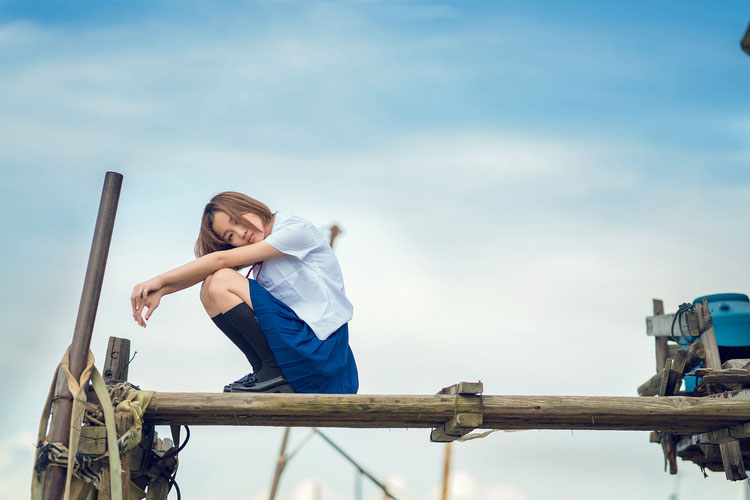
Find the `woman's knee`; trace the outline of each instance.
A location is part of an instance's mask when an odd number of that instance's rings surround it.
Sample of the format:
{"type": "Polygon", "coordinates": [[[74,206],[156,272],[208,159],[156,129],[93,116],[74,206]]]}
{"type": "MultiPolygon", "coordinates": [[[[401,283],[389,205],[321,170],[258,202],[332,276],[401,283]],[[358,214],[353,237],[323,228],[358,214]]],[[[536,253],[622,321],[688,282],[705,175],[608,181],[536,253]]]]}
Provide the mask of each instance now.
{"type": "Polygon", "coordinates": [[[234,269],[225,268],[216,271],[207,277],[202,284],[200,296],[203,303],[214,302],[217,297],[231,290],[236,286],[237,280],[242,278],[234,269]]]}

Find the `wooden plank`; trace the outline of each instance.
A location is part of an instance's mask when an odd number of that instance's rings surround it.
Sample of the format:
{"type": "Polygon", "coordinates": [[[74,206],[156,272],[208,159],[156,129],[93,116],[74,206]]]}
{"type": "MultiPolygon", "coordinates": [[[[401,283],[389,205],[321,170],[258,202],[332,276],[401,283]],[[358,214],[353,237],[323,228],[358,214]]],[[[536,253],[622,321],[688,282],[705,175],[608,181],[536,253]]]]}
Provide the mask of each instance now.
{"type": "Polygon", "coordinates": [[[438,394],[443,395],[475,395],[483,393],[483,384],[480,380],[479,382],[461,382],[444,388],[439,391],[438,394]]]}
{"type": "Polygon", "coordinates": [[[128,369],[130,357],[130,341],[129,339],[110,336],[108,341],[107,354],[105,358],[102,376],[107,383],[114,381],[126,381],[128,377],[128,369]]]}
{"type": "Polygon", "coordinates": [[[717,369],[701,368],[693,372],[695,376],[703,378],[702,383],[709,384],[750,384],[750,370],[729,368],[716,370],[717,369]]]}
{"type": "MultiPolygon", "coordinates": [[[[121,458],[122,492],[122,500],[130,500],[130,453],[125,453],[121,458]]],[[[133,415],[129,412],[119,411],[115,413],[115,424],[117,435],[120,436],[126,432],[132,424],[133,420],[133,415]]],[[[98,495],[98,500],[111,500],[112,494],[110,487],[110,476],[109,467],[102,467],[101,486],[98,495]]]]}
{"type": "MultiPolygon", "coordinates": [[[[717,369],[721,369],[721,361],[717,344],[710,311],[706,298],[704,297],[702,303],[696,304],[696,311],[701,331],[706,330],[701,335],[700,340],[705,350],[706,359],[705,362],[707,368],[717,369]]],[[[727,479],[734,481],[747,478],[740,446],[737,441],[720,444],[721,457],[727,479]]]]}
{"type": "Polygon", "coordinates": [[[730,360],[725,360],[722,364],[721,369],[750,369],[750,359],[728,359],[730,360]]]}
{"type": "Polygon", "coordinates": [[[663,396],[672,395],[667,393],[668,388],[669,384],[669,378],[671,371],[673,360],[670,358],[668,358],[662,371],[662,375],[660,383],[659,392],[658,396],[663,396]]]}
{"type": "Polygon", "coordinates": [[[730,435],[736,439],[745,439],[750,438],[750,423],[746,423],[730,428],[730,435]]]}
{"type": "Polygon", "coordinates": [[[475,413],[459,413],[444,424],[434,429],[431,433],[430,438],[432,442],[451,442],[469,433],[482,424],[482,415],[475,413]]]}
{"type": "MultiPolygon", "coordinates": [[[[705,349],[706,361],[705,363],[707,368],[720,369],[722,363],[720,357],[713,326],[710,326],[700,337],[700,341],[705,349]]],[[[708,307],[705,297],[703,304],[696,304],[696,311],[701,329],[712,319],[708,307]]]]}
{"type": "Polygon", "coordinates": [[[670,475],[674,475],[678,472],[676,456],[675,439],[674,434],[670,432],[664,432],[660,439],[664,457],[665,465],[665,470],[668,466],[670,475]]]}
{"type": "Polygon", "coordinates": [[[668,358],[672,358],[674,359],[677,353],[681,350],[679,345],[673,343],[667,345],[666,356],[668,358]]]}
{"type": "MultiPolygon", "coordinates": [[[[705,356],[703,347],[701,343],[697,342],[691,345],[687,350],[679,350],[671,367],[671,372],[669,375],[669,388],[667,395],[675,394],[685,373],[691,370],[701,362],[705,356]]],[[[663,369],[638,388],[638,394],[641,396],[654,396],[659,394],[662,380],[665,375],[663,369]]]]}
{"type": "MultiPolygon", "coordinates": [[[[676,314],[673,313],[669,314],[665,314],[646,317],[647,335],[657,337],[673,337],[672,324],[676,314]]],[[[698,319],[694,311],[689,311],[683,315],[687,318],[683,322],[683,329],[688,336],[697,337],[699,333],[698,323],[698,319]]],[[[675,323],[675,331],[674,336],[680,336],[679,326],[675,323]]]]}
{"type": "Polygon", "coordinates": [[[78,448],[78,452],[84,454],[97,455],[101,455],[107,452],[106,433],[106,428],[103,426],[85,426],[81,429],[81,433],[78,448]]]}
{"type": "Polygon", "coordinates": [[[706,398],[715,399],[723,399],[735,401],[750,401],[750,389],[743,389],[739,390],[735,390],[719,393],[707,395],[706,398]]]}
{"type": "Polygon", "coordinates": [[[737,441],[732,441],[734,442],[723,443],[719,445],[721,453],[722,462],[725,473],[727,479],[733,481],[743,480],[748,477],[745,470],[744,463],[740,446],[737,441]]]}
{"type": "MultiPolygon", "coordinates": [[[[145,414],[146,424],[349,427],[354,428],[429,428],[441,425],[457,413],[474,412],[477,405],[465,400],[478,398],[437,395],[342,395],[316,394],[184,393],[156,392],[145,414]]],[[[499,429],[582,429],[665,430],[680,432],[702,432],[746,423],[750,414],[750,401],[713,398],[666,397],[658,398],[595,396],[500,396],[484,395],[481,399],[483,422],[480,428],[499,429]]]]}
{"type": "Polygon", "coordinates": [[[167,500],[170,488],[170,484],[167,478],[163,476],[159,476],[149,482],[146,492],[146,500],[167,500]]]}
{"type": "MultiPolygon", "coordinates": [[[[656,372],[658,372],[663,369],[667,358],[671,357],[668,353],[667,338],[665,337],[655,337],[655,344],[656,372]]],[[[664,308],[663,301],[659,299],[653,299],[653,314],[656,316],[660,316],[664,314],[664,308]]],[[[647,332],[649,324],[647,320],[647,332]]]]}

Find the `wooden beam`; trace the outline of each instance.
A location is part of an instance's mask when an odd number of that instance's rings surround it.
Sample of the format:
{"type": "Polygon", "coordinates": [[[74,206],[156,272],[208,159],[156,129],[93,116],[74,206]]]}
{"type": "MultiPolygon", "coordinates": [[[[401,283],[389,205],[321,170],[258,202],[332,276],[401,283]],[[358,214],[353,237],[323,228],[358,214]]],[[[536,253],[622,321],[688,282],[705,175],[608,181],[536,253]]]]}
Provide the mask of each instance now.
{"type": "Polygon", "coordinates": [[[750,370],[744,369],[736,369],[732,368],[722,369],[701,368],[694,371],[695,377],[702,377],[701,384],[739,384],[750,385],[750,370]]]}
{"type": "MultiPolygon", "coordinates": [[[[717,344],[710,311],[706,298],[704,297],[702,303],[696,304],[696,311],[700,327],[703,332],[701,335],[700,340],[705,350],[706,358],[705,363],[707,368],[719,370],[721,367],[721,361],[717,344]]],[[[740,444],[736,441],[721,443],[720,446],[722,461],[727,479],[734,481],[744,479],[748,477],[745,471],[740,444]]]]}
{"type": "MultiPolygon", "coordinates": [[[[145,414],[146,423],[156,424],[283,426],[349,427],[354,428],[427,428],[440,426],[459,413],[475,413],[476,406],[454,396],[438,395],[337,395],[315,394],[181,393],[156,392],[145,414]]],[[[750,414],[750,401],[713,398],[666,397],[658,398],[578,396],[485,396],[481,397],[483,421],[480,429],[555,429],[666,430],[678,432],[703,432],[746,423],[750,414]]]]}
{"type": "Polygon", "coordinates": [[[482,413],[482,400],[480,395],[483,391],[483,385],[480,381],[475,383],[469,382],[461,382],[440,390],[437,395],[454,395],[456,399],[456,414],[444,423],[444,424],[433,429],[430,436],[431,442],[451,442],[469,433],[481,425],[483,420],[482,413]],[[461,413],[458,412],[459,402],[463,409],[461,413]]]}
{"type": "MultiPolygon", "coordinates": [[[[673,337],[672,324],[674,320],[675,314],[657,314],[646,318],[647,335],[657,337],[673,337]]],[[[686,330],[686,334],[696,338],[699,334],[698,321],[697,317],[694,311],[689,311],[685,313],[687,324],[683,323],[683,330],[686,330]]],[[[679,326],[675,323],[675,331],[674,336],[680,336],[679,326]]]]}

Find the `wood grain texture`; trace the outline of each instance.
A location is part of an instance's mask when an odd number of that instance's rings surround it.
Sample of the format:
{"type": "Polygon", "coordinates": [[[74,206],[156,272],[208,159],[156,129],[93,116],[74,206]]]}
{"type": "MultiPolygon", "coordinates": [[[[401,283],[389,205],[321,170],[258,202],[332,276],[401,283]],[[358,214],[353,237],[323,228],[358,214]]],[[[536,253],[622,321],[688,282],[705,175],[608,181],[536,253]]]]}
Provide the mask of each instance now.
{"type": "MultiPolygon", "coordinates": [[[[676,314],[671,314],[657,314],[646,318],[647,335],[657,337],[673,337],[672,326],[676,314]]],[[[699,331],[698,326],[698,319],[694,311],[690,311],[682,315],[686,318],[680,321],[686,334],[694,337],[698,336],[699,331]]],[[[680,336],[679,326],[675,324],[674,336],[680,336]]]]}
{"type": "Polygon", "coordinates": [[[464,397],[437,395],[336,395],[290,394],[177,393],[156,392],[145,414],[146,423],[156,424],[283,426],[349,427],[354,428],[427,428],[440,426],[458,413],[476,413],[479,404],[483,418],[482,429],[559,429],[666,430],[678,432],[704,432],[746,423],[750,414],[750,401],[713,398],[664,397],[660,398],[577,396],[476,396],[476,404],[464,397]]]}
{"type": "MultiPolygon", "coordinates": [[[[696,304],[696,311],[701,331],[706,329],[699,339],[705,350],[705,364],[707,368],[720,370],[722,365],[716,340],[710,310],[708,306],[707,300],[704,296],[702,303],[696,304]]],[[[740,444],[736,441],[719,444],[723,466],[727,479],[735,481],[747,478],[744,465],[740,444]]]]}
{"type": "Polygon", "coordinates": [[[108,341],[107,354],[104,361],[102,376],[106,382],[115,381],[125,381],[128,377],[128,371],[130,356],[130,341],[129,339],[110,336],[108,341]]]}

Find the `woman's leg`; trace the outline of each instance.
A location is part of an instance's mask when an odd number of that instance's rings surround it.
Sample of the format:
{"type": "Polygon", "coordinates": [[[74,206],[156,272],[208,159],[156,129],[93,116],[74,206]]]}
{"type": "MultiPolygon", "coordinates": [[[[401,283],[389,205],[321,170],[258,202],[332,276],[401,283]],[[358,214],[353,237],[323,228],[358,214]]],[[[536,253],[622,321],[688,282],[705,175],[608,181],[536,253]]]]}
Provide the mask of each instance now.
{"type": "MultiPolygon", "coordinates": [[[[228,275],[214,281],[215,275],[210,275],[205,279],[201,288],[200,297],[206,311],[214,323],[227,337],[234,344],[241,350],[248,360],[254,372],[260,371],[263,365],[260,357],[251,344],[241,332],[237,331],[227,320],[221,310],[238,301],[232,297],[226,288],[221,286],[233,281],[232,275],[221,272],[228,275]]],[[[232,270],[226,270],[238,276],[247,283],[247,280],[232,270]]],[[[231,294],[235,297],[238,295],[231,294]]]]}
{"type": "Polygon", "coordinates": [[[258,324],[253,311],[250,297],[248,280],[232,269],[222,269],[209,276],[204,282],[201,291],[201,299],[207,312],[218,326],[243,352],[254,367],[258,382],[263,382],[281,377],[282,373],[263,333],[258,324]]]}
{"type": "Polygon", "coordinates": [[[232,269],[221,269],[210,275],[205,279],[201,288],[200,297],[206,311],[211,318],[220,313],[224,313],[239,304],[243,302],[252,308],[252,302],[250,296],[248,283],[247,279],[232,269]]]}

